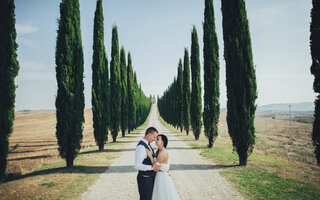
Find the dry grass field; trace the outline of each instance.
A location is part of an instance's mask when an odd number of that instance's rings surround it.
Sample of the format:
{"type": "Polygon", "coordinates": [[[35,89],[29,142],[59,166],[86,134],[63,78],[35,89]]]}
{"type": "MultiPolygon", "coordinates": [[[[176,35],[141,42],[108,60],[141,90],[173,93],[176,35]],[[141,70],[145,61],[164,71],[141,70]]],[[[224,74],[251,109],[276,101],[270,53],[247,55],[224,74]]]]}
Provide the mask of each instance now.
{"type": "MultiPolygon", "coordinates": [[[[21,114],[17,114],[14,123],[14,131],[10,138],[10,152],[8,157],[9,163],[7,170],[10,174],[14,176],[27,173],[38,166],[60,160],[58,149],[57,140],[55,135],[56,117],[54,112],[38,112],[40,113],[21,114]]],[[[82,148],[90,147],[95,145],[92,126],[92,112],[88,108],[85,112],[85,122],[83,134],[82,148]]]]}
{"type": "MultiPolygon", "coordinates": [[[[256,137],[256,141],[255,150],[264,152],[267,155],[271,155],[295,162],[295,161],[314,165],[316,162],[313,151],[314,151],[312,144],[311,134],[312,130],[312,124],[303,123],[295,122],[291,122],[284,120],[269,119],[260,117],[256,117],[255,122],[256,137]]],[[[220,133],[219,137],[226,139],[230,139],[229,138],[226,120],[226,114],[222,113],[220,117],[219,128],[220,133]]]]}

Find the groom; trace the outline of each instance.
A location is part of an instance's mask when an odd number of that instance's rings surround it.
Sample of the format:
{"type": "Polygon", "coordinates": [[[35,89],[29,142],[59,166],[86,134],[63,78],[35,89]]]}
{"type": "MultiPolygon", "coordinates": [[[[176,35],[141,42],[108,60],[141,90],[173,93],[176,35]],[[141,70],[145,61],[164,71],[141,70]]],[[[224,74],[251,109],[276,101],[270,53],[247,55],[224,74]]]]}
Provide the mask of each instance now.
{"type": "Polygon", "coordinates": [[[160,165],[152,165],[151,161],[147,154],[146,150],[148,149],[152,152],[153,156],[154,157],[155,157],[154,152],[150,144],[151,143],[156,140],[158,133],[157,129],[153,127],[150,127],[146,130],[144,138],[139,142],[136,148],[135,157],[135,169],[139,170],[137,178],[139,194],[140,194],[140,200],[151,200],[152,196],[153,188],[156,172],[160,170],[160,165]]]}

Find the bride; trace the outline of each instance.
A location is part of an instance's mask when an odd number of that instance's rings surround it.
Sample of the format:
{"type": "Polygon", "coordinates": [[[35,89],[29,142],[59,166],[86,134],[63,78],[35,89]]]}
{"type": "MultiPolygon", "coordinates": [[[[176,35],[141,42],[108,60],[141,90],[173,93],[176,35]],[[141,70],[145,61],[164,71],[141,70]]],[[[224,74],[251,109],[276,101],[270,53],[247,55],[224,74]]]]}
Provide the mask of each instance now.
{"type": "Polygon", "coordinates": [[[168,140],[166,136],[162,134],[161,134],[157,136],[156,146],[158,147],[158,150],[156,154],[156,161],[158,162],[155,162],[152,156],[151,150],[147,150],[147,154],[150,159],[152,163],[152,165],[161,165],[160,171],[156,174],[153,191],[152,198],[152,200],[178,200],[179,198],[173,183],[168,173],[170,165],[170,162],[168,158],[168,153],[166,149],[167,143],[168,145],[168,140]]]}

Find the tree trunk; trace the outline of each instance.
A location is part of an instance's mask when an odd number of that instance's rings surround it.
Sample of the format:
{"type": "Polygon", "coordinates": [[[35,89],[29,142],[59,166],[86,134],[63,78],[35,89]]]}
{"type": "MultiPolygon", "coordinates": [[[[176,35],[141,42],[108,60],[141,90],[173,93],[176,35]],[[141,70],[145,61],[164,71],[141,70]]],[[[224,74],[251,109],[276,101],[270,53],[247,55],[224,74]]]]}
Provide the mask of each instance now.
{"type": "Polygon", "coordinates": [[[104,143],[103,142],[99,144],[99,151],[103,151],[104,149],[104,143]]]}
{"type": "Polygon", "coordinates": [[[195,136],[195,140],[199,140],[200,130],[201,129],[196,129],[194,133],[196,134],[194,134],[195,136]]]}
{"type": "Polygon", "coordinates": [[[74,159],[73,158],[69,156],[69,157],[66,158],[67,166],[67,168],[69,168],[73,167],[73,163],[74,159]]]}
{"type": "Polygon", "coordinates": [[[116,136],[113,135],[113,142],[116,142],[116,136]]]}
{"type": "Polygon", "coordinates": [[[122,130],[122,137],[125,137],[125,130],[122,130]]]}
{"type": "Polygon", "coordinates": [[[242,166],[246,166],[247,164],[247,160],[248,156],[247,151],[242,151],[244,152],[239,153],[239,161],[240,161],[239,165],[242,166]]]}
{"type": "Polygon", "coordinates": [[[208,147],[211,148],[213,147],[213,136],[212,135],[214,134],[210,134],[208,147]]]}

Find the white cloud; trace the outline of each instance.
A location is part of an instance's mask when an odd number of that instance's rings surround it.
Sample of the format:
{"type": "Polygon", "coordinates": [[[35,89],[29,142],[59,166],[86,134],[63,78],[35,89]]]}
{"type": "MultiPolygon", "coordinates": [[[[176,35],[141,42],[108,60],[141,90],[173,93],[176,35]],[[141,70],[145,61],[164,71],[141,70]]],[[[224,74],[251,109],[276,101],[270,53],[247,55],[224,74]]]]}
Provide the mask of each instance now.
{"type": "Polygon", "coordinates": [[[16,30],[18,34],[28,34],[33,33],[38,31],[38,28],[31,24],[16,24],[16,30]]]}
{"type": "Polygon", "coordinates": [[[55,74],[48,73],[44,72],[27,72],[29,73],[25,73],[21,74],[20,80],[27,81],[54,81],[55,79],[55,74]]]}
{"type": "Polygon", "coordinates": [[[31,61],[20,61],[20,68],[21,70],[32,71],[37,71],[45,69],[45,66],[42,64],[31,61]]]}
{"type": "Polygon", "coordinates": [[[32,40],[21,37],[18,37],[17,41],[19,45],[24,44],[32,48],[36,48],[36,49],[40,48],[39,45],[38,45],[32,40]]]}
{"type": "Polygon", "coordinates": [[[298,28],[294,33],[293,31],[293,35],[296,35],[294,36],[299,35],[308,35],[309,33],[309,28],[311,27],[305,26],[303,28],[302,26],[299,30],[298,28]]]}
{"type": "Polygon", "coordinates": [[[254,21],[259,24],[262,25],[269,25],[275,22],[275,20],[279,19],[279,17],[281,17],[285,16],[286,6],[282,5],[272,5],[274,6],[264,7],[262,8],[254,11],[250,14],[249,12],[249,17],[250,21],[254,21]]]}
{"type": "Polygon", "coordinates": [[[20,69],[18,77],[19,82],[20,81],[54,81],[55,79],[55,73],[53,72],[48,72],[48,70],[52,70],[51,66],[49,67],[48,67],[41,63],[39,63],[32,61],[22,61],[24,60],[20,61],[20,69]]]}
{"type": "Polygon", "coordinates": [[[298,74],[290,73],[292,74],[287,73],[283,74],[285,73],[269,73],[264,76],[264,78],[269,79],[279,79],[283,80],[284,79],[294,79],[299,80],[308,79],[312,78],[312,75],[310,74],[298,74]]]}

